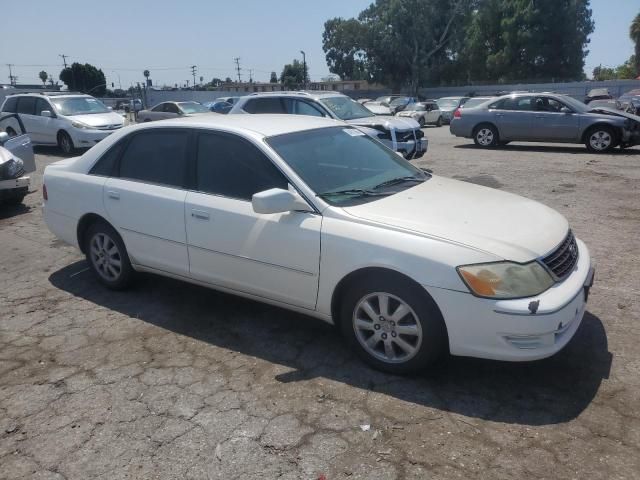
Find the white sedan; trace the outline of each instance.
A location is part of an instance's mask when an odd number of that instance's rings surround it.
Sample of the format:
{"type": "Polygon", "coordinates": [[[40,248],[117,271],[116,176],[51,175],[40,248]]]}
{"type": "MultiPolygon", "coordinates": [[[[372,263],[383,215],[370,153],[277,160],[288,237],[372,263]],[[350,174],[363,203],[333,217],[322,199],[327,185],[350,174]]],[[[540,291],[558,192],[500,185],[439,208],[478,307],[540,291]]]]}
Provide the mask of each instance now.
{"type": "Polygon", "coordinates": [[[98,279],[110,289],[127,287],[136,272],[152,272],[288,308],[337,324],[357,352],[374,367],[400,373],[425,367],[443,353],[515,361],[538,359],[554,354],[567,344],[581,323],[593,274],[588,248],[571,231],[564,217],[544,205],[518,196],[433,175],[414,166],[377,141],[343,122],[313,117],[269,115],[210,115],[142,124],[115,133],[80,157],[61,161],[47,167],[44,176],[44,217],[50,230],[61,239],[82,249],[98,279]]]}

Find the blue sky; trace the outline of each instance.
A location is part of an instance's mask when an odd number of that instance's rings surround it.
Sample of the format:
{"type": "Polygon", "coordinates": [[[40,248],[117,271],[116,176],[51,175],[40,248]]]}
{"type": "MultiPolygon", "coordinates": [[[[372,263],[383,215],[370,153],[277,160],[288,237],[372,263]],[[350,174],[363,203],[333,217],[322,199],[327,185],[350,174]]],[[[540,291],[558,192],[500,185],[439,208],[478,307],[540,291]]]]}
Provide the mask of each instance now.
{"type": "MultiPolygon", "coordinates": [[[[337,16],[353,17],[370,4],[372,0],[324,0],[320,1],[280,0],[265,2],[260,0],[179,2],[163,0],[147,1],[113,0],[103,3],[69,0],[53,5],[48,1],[6,1],[2,7],[2,41],[0,45],[0,83],[8,83],[9,69],[5,64],[14,63],[13,74],[18,76],[18,83],[39,83],[38,72],[44,70],[57,77],[62,65],[60,54],[68,54],[68,61],[88,62],[102,68],[109,81],[126,88],[134,82],[143,80],[142,71],[147,67],[155,84],[174,84],[192,80],[189,65],[198,65],[198,73],[208,81],[214,77],[235,77],[234,57],[240,57],[242,80],[248,79],[250,68],[256,81],[268,81],[270,71],[275,70],[279,74],[284,64],[301,57],[300,50],[305,50],[311,78],[315,81],[328,74],[322,47],[323,25],[326,19],[337,16]],[[19,17],[22,21],[7,21],[19,17]]],[[[640,10],[640,0],[591,0],[596,29],[591,39],[585,70],[589,73],[597,65],[615,66],[625,61],[634,51],[628,36],[629,23],[640,10]]]]}

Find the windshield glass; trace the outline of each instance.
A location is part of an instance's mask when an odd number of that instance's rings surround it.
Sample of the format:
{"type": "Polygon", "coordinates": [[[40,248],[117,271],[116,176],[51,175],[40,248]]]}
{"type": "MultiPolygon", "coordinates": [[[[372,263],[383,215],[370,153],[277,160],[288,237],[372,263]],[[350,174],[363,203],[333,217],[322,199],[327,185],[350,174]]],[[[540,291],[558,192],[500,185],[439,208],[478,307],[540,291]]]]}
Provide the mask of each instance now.
{"type": "Polygon", "coordinates": [[[333,97],[323,98],[319,101],[328,108],[339,118],[343,120],[349,120],[374,116],[374,114],[364,106],[348,97],[333,97]]]}
{"type": "Polygon", "coordinates": [[[178,104],[183,111],[188,114],[209,112],[208,108],[201,104],[196,102],[180,102],[178,104]]]}
{"type": "Polygon", "coordinates": [[[388,96],[383,96],[376,98],[375,102],[386,103],[388,104],[390,100],[390,97],[388,96]]]}
{"type": "Polygon", "coordinates": [[[437,103],[440,109],[453,109],[458,107],[459,105],[460,100],[458,99],[440,99],[435,103],[437,103]]]}
{"type": "Polygon", "coordinates": [[[390,106],[396,106],[406,104],[410,101],[409,100],[407,97],[399,97],[401,98],[397,98],[391,101],[390,106]]]}
{"type": "Polygon", "coordinates": [[[350,205],[374,200],[383,195],[389,195],[416,185],[428,177],[423,171],[415,167],[395,153],[357,129],[349,127],[331,127],[281,135],[268,138],[267,143],[279,154],[316,194],[332,205],[350,205]],[[387,186],[380,184],[398,179],[387,186]]]}
{"type": "Polygon", "coordinates": [[[109,109],[100,101],[91,97],[68,97],[64,98],[50,98],[51,101],[60,115],[72,115],[93,114],[108,113],[109,109]]]}

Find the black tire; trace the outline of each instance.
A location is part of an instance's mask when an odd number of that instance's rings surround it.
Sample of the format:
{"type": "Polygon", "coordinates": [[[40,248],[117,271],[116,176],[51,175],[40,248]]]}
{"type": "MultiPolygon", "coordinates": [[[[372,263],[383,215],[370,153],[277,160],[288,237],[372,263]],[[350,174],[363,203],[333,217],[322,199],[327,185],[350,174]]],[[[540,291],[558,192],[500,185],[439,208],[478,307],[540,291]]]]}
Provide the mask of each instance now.
{"type": "Polygon", "coordinates": [[[418,121],[419,124],[421,128],[424,128],[426,122],[425,121],[424,117],[420,117],[418,121]]]}
{"type": "Polygon", "coordinates": [[[71,138],[66,131],[59,132],[57,137],[58,145],[62,152],[66,155],[71,155],[75,151],[75,147],[71,138]]]}
{"type": "Polygon", "coordinates": [[[10,136],[8,137],[13,137],[17,136],[17,132],[11,127],[7,127],[6,129],[6,133],[10,136]]]}
{"type": "Polygon", "coordinates": [[[99,281],[108,288],[114,290],[122,290],[128,287],[132,280],[135,273],[131,265],[124,243],[116,230],[105,222],[99,221],[89,226],[84,237],[84,248],[87,261],[99,281]],[[110,265],[105,265],[105,261],[108,256],[110,265]],[[116,275],[111,275],[114,270],[119,273],[116,275]],[[115,261],[119,259],[119,268],[115,261]],[[105,237],[109,240],[105,245],[105,237]],[[115,255],[113,248],[117,249],[115,255]],[[96,246],[93,241],[98,242],[96,246]]]}
{"type": "Polygon", "coordinates": [[[499,136],[498,131],[496,127],[490,124],[481,124],[476,127],[473,132],[473,139],[475,144],[480,147],[485,148],[491,148],[496,146],[499,142],[499,136]]]}
{"type": "MultiPolygon", "coordinates": [[[[447,351],[448,337],[444,321],[437,305],[425,290],[402,275],[390,273],[368,277],[352,283],[345,292],[340,307],[340,328],[346,339],[364,361],[376,369],[396,374],[403,374],[426,368],[447,351]],[[369,296],[374,297],[385,294],[388,298],[387,318],[380,316],[374,319],[367,315],[366,321],[372,319],[371,326],[364,329],[356,327],[356,319],[361,320],[363,315],[362,302],[369,296]],[[395,319],[397,323],[392,322],[393,313],[399,313],[398,307],[403,303],[410,308],[409,312],[395,319]],[[413,349],[414,354],[402,357],[405,352],[396,342],[400,340],[413,349]],[[387,343],[391,345],[395,360],[385,360],[387,343]],[[385,352],[371,353],[363,344],[372,339],[375,344],[369,349],[375,352],[379,348],[385,352]],[[416,335],[403,333],[409,328],[413,328],[413,324],[420,333],[416,335]],[[372,334],[365,339],[367,332],[372,334]],[[380,339],[376,341],[376,334],[380,339]]],[[[381,305],[374,300],[369,304],[374,306],[374,316],[383,313],[381,305]]]]}
{"type": "Polygon", "coordinates": [[[597,153],[607,153],[614,149],[618,143],[618,137],[614,129],[604,125],[602,126],[596,126],[589,129],[585,134],[584,138],[586,147],[590,152],[597,153]]]}
{"type": "Polygon", "coordinates": [[[443,121],[441,116],[439,116],[437,121],[435,125],[437,126],[435,127],[441,127],[443,125],[443,121]]]}

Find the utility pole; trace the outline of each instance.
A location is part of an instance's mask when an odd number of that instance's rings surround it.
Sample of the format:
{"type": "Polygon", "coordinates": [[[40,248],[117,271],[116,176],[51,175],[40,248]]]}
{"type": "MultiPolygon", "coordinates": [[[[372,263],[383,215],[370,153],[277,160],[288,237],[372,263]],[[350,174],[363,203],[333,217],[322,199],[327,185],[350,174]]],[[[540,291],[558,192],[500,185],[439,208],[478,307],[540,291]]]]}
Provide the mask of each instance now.
{"type": "Polygon", "coordinates": [[[195,65],[190,66],[193,78],[193,87],[195,91],[196,83],[196,78],[197,66],[195,65]]]}
{"type": "Polygon", "coordinates": [[[307,79],[307,71],[306,56],[305,52],[301,50],[300,52],[303,56],[303,89],[306,89],[307,79]]]}
{"type": "Polygon", "coordinates": [[[64,54],[60,54],[59,57],[61,57],[63,60],[65,70],[67,67],[67,63],[66,59],[68,56],[64,54]]]}
{"type": "Polygon", "coordinates": [[[12,74],[12,68],[13,64],[6,64],[9,68],[9,73],[10,73],[9,77],[10,81],[10,85],[14,85],[15,86],[17,81],[17,77],[14,77],[12,74]]]}
{"type": "Polygon", "coordinates": [[[253,79],[252,76],[253,69],[249,69],[249,83],[253,83],[253,79]]]}
{"type": "Polygon", "coordinates": [[[234,60],[236,64],[237,73],[238,77],[238,83],[241,83],[241,73],[240,62],[240,57],[235,57],[234,60]]]}

